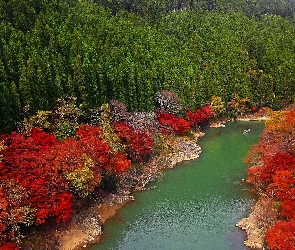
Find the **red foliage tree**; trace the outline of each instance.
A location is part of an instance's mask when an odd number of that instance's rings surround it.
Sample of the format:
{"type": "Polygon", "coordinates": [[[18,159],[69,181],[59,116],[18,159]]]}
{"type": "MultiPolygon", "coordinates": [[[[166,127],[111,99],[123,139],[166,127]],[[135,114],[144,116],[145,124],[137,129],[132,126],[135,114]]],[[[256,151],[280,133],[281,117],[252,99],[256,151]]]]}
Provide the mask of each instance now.
{"type": "Polygon", "coordinates": [[[76,133],[79,137],[80,138],[92,138],[90,137],[100,138],[102,134],[101,133],[101,129],[98,127],[93,126],[86,124],[82,124],[76,132],[76,133]]]}
{"type": "MultiPolygon", "coordinates": [[[[13,132],[9,135],[1,135],[0,160],[0,240],[8,240],[19,236],[20,224],[28,225],[44,223],[47,219],[53,217],[59,223],[69,219],[73,211],[73,195],[71,192],[71,185],[76,185],[81,188],[81,193],[86,195],[99,185],[101,180],[101,173],[106,170],[116,173],[120,173],[130,167],[131,161],[127,159],[125,153],[111,154],[111,150],[109,146],[100,139],[101,133],[99,128],[87,125],[82,125],[77,131],[78,138],[69,138],[59,141],[52,135],[46,133],[40,129],[34,128],[30,131],[30,135],[13,132]]],[[[138,133],[133,131],[128,139],[131,142],[129,147],[133,152],[135,159],[139,160],[149,152],[150,143],[146,139],[147,135],[138,133]],[[140,153],[137,151],[140,143],[140,153]]],[[[13,244],[6,244],[4,249],[13,249],[13,244]]]]}
{"type": "Polygon", "coordinates": [[[6,233],[8,228],[7,228],[8,208],[9,203],[5,194],[2,187],[1,189],[0,187],[0,239],[5,239],[6,237],[6,233]]]}
{"type": "MultiPolygon", "coordinates": [[[[36,215],[35,222],[37,224],[43,223],[48,217],[54,217],[58,220],[68,219],[72,210],[68,209],[64,211],[62,209],[56,210],[55,207],[63,207],[64,201],[63,201],[62,205],[56,197],[68,192],[68,187],[46,156],[48,152],[51,148],[59,143],[52,135],[50,135],[39,129],[33,128],[29,137],[22,134],[18,134],[14,132],[6,138],[5,143],[7,147],[1,154],[3,155],[3,163],[0,169],[1,181],[9,180],[23,188],[26,195],[26,202],[31,208],[36,210],[35,217],[36,215]],[[42,216],[38,217],[41,212],[42,210],[42,216]]],[[[68,193],[67,207],[71,207],[71,195],[68,193]]]]}
{"type": "Polygon", "coordinates": [[[161,126],[160,128],[162,132],[169,133],[171,132],[176,134],[179,135],[183,134],[189,131],[190,129],[190,125],[187,121],[182,118],[178,118],[171,114],[164,111],[162,111],[156,113],[157,119],[159,123],[161,126]]]}
{"type": "Polygon", "coordinates": [[[0,250],[18,250],[19,249],[14,243],[10,242],[8,243],[4,244],[6,245],[0,246],[0,250]]]}
{"type": "Polygon", "coordinates": [[[207,121],[213,117],[213,112],[209,105],[204,106],[206,107],[202,107],[198,109],[194,112],[187,108],[186,111],[187,116],[191,127],[193,127],[197,125],[197,124],[201,124],[207,121]]]}
{"type": "MultiPolygon", "coordinates": [[[[102,176],[100,175],[110,160],[109,152],[111,148],[99,139],[89,133],[90,137],[83,137],[80,133],[81,139],[67,138],[59,143],[61,144],[55,146],[47,156],[50,160],[55,169],[63,178],[66,182],[70,184],[72,190],[79,196],[86,196],[99,186],[102,176]]],[[[61,198],[62,204],[64,204],[64,198],[61,198]]]]}
{"type": "Polygon", "coordinates": [[[100,128],[84,124],[79,128],[76,132],[80,139],[72,138],[67,138],[54,148],[53,149],[55,154],[51,154],[51,158],[55,158],[55,163],[58,168],[64,171],[70,170],[71,171],[83,168],[84,165],[83,160],[83,156],[84,154],[90,157],[94,162],[95,168],[91,170],[93,170],[96,172],[100,172],[103,167],[109,162],[109,153],[111,150],[109,146],[104,142],[100,139],[101,133],[100,128]]]}
{"type": "Polygon", "coordinates": [[[280,221],[279,221],[267,232],[266,239],[267,244],[270,250],[294,250],[295,248],[295,236],[294,238],[295,232],[295,226],[294,222],[280,221]]]}
{"type": "Polygon", "coordinates": [[[126,154],[124,153],[116,153],[112,155],[109,164],[107,164],[105,169],[110,172],[116,173],[120,173],[129,169],[131,165],[131,161],[126,158],[126,154]]]}
{"type": "Polygon", "coordinates": [[[253,166],[247,169],[247,183],[251,184],[252,185],[257,189],[258,189],[264,186],[264,184],[261,180],[261,175],[262,167],[260,166],[253,166]]]}
{"type": "Polygon", "coordinates": [[[293,175],[294,171],[292,170],[279,170],[275,172],[275,173],[272,177],[272,183],[268,185],[267,190],[268,195],[275,198],[280,201],[287,199],[292,199],[292,195],[295,183],[295,179],[293,175]]]}
{"type": "Polygon", "coordinates": [[[263,182],[269,183],[273,181],[273,176],[275,175],[276,171],[291,170],[295,170],[295,157],[287,153],[284,153],[278,152],[272,157],[263,157],[264,165],[263,169],[262,169],[260,177],[263,182]]]}
{"type": "Polygon", "coordinates": [[[151,136],[144,132],[137,131],[130,135],[129,139],[129,143],[127,146],[127,154],[130,156],[132,161],[139,162],[144,162],[146,161],[148,156],[153,152],[154,142],[153,138],[151,136]]]}
{"type": "Polygon", "coordinates": [[[147,156],[151,154],[153,151],[154,141],[153,139],[148,132],[140,131],[134,131],[129,125],[124,122],[115,122],[113,125],[115,133],[118,135],[122,143],[126,145],[126,151],[132,161],[139,162],[143,162],[146,160],[147,156]]]}
{"type": "Polygon", "coordinates": [[[256,186],[254,187],[264,190],[268,196],[279,202],[280,206],[279,213],[279,217],[284,220],[277,223],[269,230],[266,237],[266,241],[269,249],[277,249],[284,250],[295,249],[295,180],[294,176],[295,170],[295,164],[294,149],[295,143],[294,139],[295,135],[295,110],[288,111],[282,111],[274,112],[271,117],[266,123],[266,128],[262,134],[258,145],[256,148],[257,152],[254,152],[246,159],[257,163],[256,157],[258,157],[259,166],[254,166],[248,169],[248,177],[247,181],[256,186]]]}
{"type": "MultiPolygon", "coordinates": [[[[280,216],[283,218],[289,220],[287,221],[295,220],[295,200],[294,198],[292,199],[286,199],[281,202],[281,209],[280,216]]],[[[294,188],[290,191],[290,195],[292,195],[292,197],[295,197],[295,192],[294,188]]]]}

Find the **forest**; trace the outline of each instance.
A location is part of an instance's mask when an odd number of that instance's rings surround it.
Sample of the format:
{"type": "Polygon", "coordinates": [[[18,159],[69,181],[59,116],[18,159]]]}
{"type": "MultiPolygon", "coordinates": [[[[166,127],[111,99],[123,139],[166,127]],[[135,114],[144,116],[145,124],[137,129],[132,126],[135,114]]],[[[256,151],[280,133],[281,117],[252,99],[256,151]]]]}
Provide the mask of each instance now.
{"type": "MultiPolygon", "coordinates": [[[[217,96],[225,102],[230,101],[234,94],[247,99],[257,107],[268,106],[274,109],[278,109],[294,101],[294,59],[294,15],[286,12],[294,10],[292,3],[276,1],[266,6],[262,5],[263,1],[246,1],[249,5],[255,3],[255,13],[246,13],[236,0],[235,4],[242,10],[227,7],[231,3],[214,3],[215,9],[208,11],[208,1],[197,1],[192,10],[175,9],[166,12],[140,7],[128,10],[117,2],[117,10],[113,13],[113,7],[98,1],[23,1],[0,1],[1,10],[0,39],[0,132],[9,132],[17,128],[17,124],[27,116],[34,115],[40,110],[51,110],[56,99],[75,96],[78,104],[86,111],[100,106],[110,100],[115,99],[125,103],[129,111],[151,111],[154,105],[153,96],[158,91],[166,89],[177,93],[185,107],[195,109],[205,105],[212,95],[217,96]],[[276,15],[271,9],[280,10],[280,15],[276,15]],[[271,13],[265,13],[267,7],[271,13]]],[[[134,2],[129,2],[133,7],[138,5],[134,2]]]]}
{"type": "Polygon", "coordinates": [[[282,110],[295,101],[295,30],[294,1],[267,1],[260,0],[236,1],[203,1],[199,0],[173,1],[98,0],[94,1],[78,0],[53,1],[20,0],[0,0],[0,134],[0,192],[0,249],[17,249],[27,228],[40,225],[54,219],[57,223],[68,221],[79,203],[97,194],[98,190],[114,191],[121,174],[134,167],[139,168],[163,147],[163,141],[168,136],[191,136],[191,132],[203,127],[212,119],[231,118],[255,112],[261,108],[276,110],[268,122],[260,143],[247,158],[252,165],[248,171],[248,181],[257,191],[272,196],[276,205],[280,210],[280,220],[267,234],[266,241],[270,249],[285,249],[280,247],[285,245],[294,247],[294,177],[294,111],[282,110]],[[145,120],[146,125],[138,124],[137,120],[145,120]]]}

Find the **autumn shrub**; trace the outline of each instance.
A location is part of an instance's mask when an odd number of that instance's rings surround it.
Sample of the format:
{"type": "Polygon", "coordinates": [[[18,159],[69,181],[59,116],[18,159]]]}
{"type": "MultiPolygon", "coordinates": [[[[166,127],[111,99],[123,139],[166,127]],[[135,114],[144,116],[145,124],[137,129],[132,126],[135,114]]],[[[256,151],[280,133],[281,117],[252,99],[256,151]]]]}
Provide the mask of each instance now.
{"type": "Polygon", "coordinates": [[[115,173],[118,174],[129,169],[131,166],[131,160],[128,160],[126,154],[121,152],[122,153],[117,153],[111,154],[110,158],[110,162],[106,165],[105,170],[106,170],[111,173],[115,173]]]}
{"type": "Polygon", "coordinates": [[[143,162],[147,161],[148,157],[153,151],[154,141],[152,137],[147,133],[139,131],[135,131],[129,138],[129,145],[127,145],[127,152],[129,156],[130,156],[132,161],[139,162],[143,162]]]}
{"type": "Polygon", "coordinates": [[[56,138],[59,140],[63,140],[63,139],[71,137],[75,137],[76,135],[76,131],[74,127],[70,124],[67,122],[62,122],[64,123],[60,124],[57,130],[56,138]]]}
{"type": "Polygon", "coordinates": [[[289,192],[289,196],[288,199],[284,199],[280,204],[281,211],[280,212],[280,217],[285,220],[290,221],[295,221],[295,201],[294,199],[295,191],[293,187],[290,191],[290,189],[286,192],[289,192]]]}
{"type": "Polygon", "coordinates": [[[204,107],[202,107],[198,109],[194,112],[187,108],[186,110],[186,114],[190,125],[192,127],[194,127],[198,125],[201,125],[209,121],[213,116],[213,112],[210,106],[208,104],[204,107]]]}
{"type": "Polygon", "coordinates": [[[186,133],[190,130],[190,126],[189,122],[188,122],[182,118],[175,117],[175,115],[168,113],[164,111],[158,111],[156,114],[157,119],[160,125],[160,128],[161,132],[168,133],[175,133],[176,135],[180,135],[186,133]]]}
{"type": "Polygon", "coordinates": [[[273,141],[280,142],[285,151],[291,154],[295,155],[295,145],[294,141],[295,133],[295,111],[293,108],[292,110],[286,111],[287,110],[281,111],[276,111],[272,112],[269,118],[266,122],[266,128],[272,135],[273,141]]]}
{"type": "Polygon", "coordinates": [[[18,250],[19,248],[14,244],[16,243],[10,242],[6,243],[4,245],[0,246],[0,250],[18,250]]]}
{"type": "Polygon", "coordinates": [[[177,137],[174,136],[176,135],[170,134],[158,133],[155,138],[154,152],[152,152],[156,155],[167,155],[179,152],[179,149],[177,141],[177,137]]]}
{"type": "Polygon", "coordinates": [[[249,114],[251,111],[251,107],[253,106],[250,99],[247,97],[242,98],[236,93],[234,93],[231,100],[227,103],[227,114],[233,117],[242,116],[249,114]]]}
{"type": "Polygon", "coordinates": [[[64,99],[58,99],[54,102],[52,112],[52,121],[54,125],[58,127],[61,124],[66,122],[76,128],[77,127],[79,126],[79,120],[80,118],[83,114],[84,113],[80,107],[79,108],[76,102],[77,98],[73,97],[68,97],[64,99]]]}
{"type": "Polygon", "coordinates": [[[267,120],[265,129],[260,138],[260,140],[256,147],[252,148],[252,152],[247,158],[248,162],[254,162],[255,165],[248,169],[248,174],[247,181],[263,194],[273,199],[278,206],[278,219],[281,219],[274,226],[269,229],[266,238],[267,245],[269,249],[295,249],[295,242],[294,238],[295,230],[294,222],[295,218],[295,180],[294,176],[295,170],[294,139],[295,112],[292,108],[291,110],[277,111],[271,112],[269,120],[267,120]]]}
{"type": "Polygon", "coordinates": [[[294,169],[290,169],[292,170],[276,170],[272,176],[272,180],[270,184],[267,187],[267,194],[272,197],[279,201],[288,200],[292,200],[292,197],[295,193],[295,189],[293,188],[295,184],[295,179],[293,175],[294,169]]]}
{"type": "MultiPolygon", "coordinates": [[[[21,226],[27,226],[43,224],[51,217],[59,223],[69,220],[73,211],[74,197],[84,198],[100,186],[103,174],[108,173],[108,176],[114,176],[130,168],[131,164],[125,152],[112,152],[109,146],[101,139],[103,135],[101,129],[83,123],[75,132],[76,137],[70,137],[60,140],[38,128],[31,129],[30,134],[13,132],[9,135],[1,135],[0,153],[1,157],[0,166],[0,239],[17,241],[22,238],[21,226]]],[[[149,144],[145,139],[145,135],[140,135],[141,148],[139,153],[134,137],[138,134],[134,132],[129,139],[131,143],[129,146],[133,159],[140,160],[147,155],[146,149],[149,144]]],[[[104,180],[104,186],[108,185],[104,180]]]]}
{"type": "Polygon", "coordinates": [[[52,113],[51,111],[37,111],[37,114],[33,116],[29,117],[26,117],[19,125],[20,132],[21,131],[29,131],[33,128],[39,128],[45,131],[51,131],[52,129],[52,123],[51,119],[52,113]]]}
{"type": "Polygon", "coordinates": [[[65,177],[68,182],[69,182],[70,186],[74,188],[74,192],[78,194],[81,197],[85,197],[89,195],[99,184],[101,179],[99,175],[96,176],[96,179],[94,179],[94,174],[92,170],[89,168],[93,168],[94,163],[92,159],[86,155],[83,155],[84,160],[84,164],[83,168],[74,170],[67,173],[65,173],[65,177]]]}
{"type": "Polygon", "coordinates": [[[148,156],[153,152],[154,141],[152,137],[148,132],[144,131],[136,131],[131,128],[127,123],[123,122],[117,122],[113,124],[114,130],[120,139],[122,144],[126,145],[126,151],[131,160],[135,162],[144,162],[146,161],[148,156]]]}
{"type": "Polygon", "coordinates": [[[101,179],[101,173],[106,165],[109,161],[109,155],[110,149],[108,145],[107,145],[99,139],[89,133],[89,136],[84,137],[81,129],[76,132],[80,136],[79,140],[72,138],[68,138],[64,140],[58,145],[52,149],[49,156],[52,160],[52,163],[57,170],[67,181],[73,191],[80,197],[84,197],[91,193],[95,188],[99,186],[101,179]]]}
{"type": "Polygon", "coordinates": [[[112,100],[109,102],[111,117],[110,116],[111,122],[126,121],[129,115],[127,111],[127,108],[125,104],[117,100],[112,100]]]}
{"type": "MultiPolygon", "coordinates": [[[[80,138],[80,142],[84,149],[85,153],[87,152],[90,157],[94,160],[94,165],[96,169],[104,170],[109,171],[115,173],[119,173],[126,170],[130,168],[131,162],[127,160],[125,152],[115,151],[108,145],[103,141],[98,138],[104,137],[103,131],[101,129],[87,125],[83,125],[77,132],[80,138]]],[[[116,135],[115,132],[112,133],[116,135]]]]}
{"type": "Polygon", "coordinates": [[[100,108],[101,113],[99,117],[98,118],[98,123],[99,127],[101,130],[101,136],[104,142],[105,141],[110,147],[112,152],[114,153],[125,152],[125,145],[120,142],[120,140],[119,136],[115,133],[114,129],[110,120],[112,115],[111,114],[111,109],[109,104],[103,104],[100,108]]]}
{"type": "Polygon", "coordinates": [[[280,123],[284,121],[285,120],[285,116],[287,112],[288,111],[282,110],[278,110],[280,111],[272,111],[269,118],[266,120],[265,124],[268,130],[274,130],[278,129],[280,123]]]}
{"type": "Polygon", "coordinates": [[[156,93],[154,97],[155,107],[157,109],[161,111],[162,112],[166,112],[172,114],[177,115],[181,112],[182,108],[181,101],[177,94],[173,92],[167,90],[163,90],[156,93]]]}
{"type": "MultiPolygon", "coordinates": [[[[6,149],[7,147],[4,142],[5,141],[1,139],[1,137],[4,137],[4,135],[3,135],[1,136],[0,135],[0,152],[6,149]]],[[[3,155],[1,153],[0,156],[0,165],[3,159],[3,155]]]]}
{"type": "Polygon", "coordinates": [[[223,115],[224,114],[226,110],[226,106],[224,101],[222,101],[222,98],[218,96],[212,96],[210,100],[210,104],[212,111],[213,112],[215,116],[219,117],[223,115]]]}
{"type": "Polygon", "coordinates": [[[270,107],[264,106],[266,107],[263,107],[259,108],[256,114],[258,116],[262,116],[269,117],[273,111],[270,107]]]}
{"type": "Polygon", "coordinates": [[[91,157],[94,162],[94,168],[98,170],[99,169],[104,168],[105,164],[109,163],[109,153],[111,149],[105,142],[96,137],[90,136],[85,138],[80,138],[80,140],[78,140],[78,143],[81,148],[81,152],[82,152],[90,157],[91,157]]]}
{"type": "Polygon", "coordinates": [[[12,240],[19,243],[23,236],[21,230],[21,226],[30,226],[34,224],[35,219],[35,215],[36,209],[33,208],[27,203],[28,199],[28,194],[25,189],[20,185],[16,183],[12,180],[0,180],[0,240],[12,240]]]}
{"type": "MultiPolygon", "coordinates": [[[[18,234],[19,227],[22,223],[27,226],[33,224],[39,224],[43,223],[50,217],[55,218],[58,222],[68,220],[72,212],[72,196],[68,191],[68,186],[55,168],[51,158],[46,157],[48,152],[59,143],[54,136],[50,135],[39,129],[33,128],[29,136],[13,132],[4,138],[6,149],[1,151],[4,160],[0,166],[0,179],[2,188],[6,193],[6,197],[10,203],[8,214],[15,216],[19,219],[9,219],[6,230],[11,231],[13,236],[18,234]]],[[[6,231],[4,234],[8,235],[6,231]]]]}
{"type": "Polygon", "coordinates": [[[159,132],[159,124],[156,118],[156,113],[154,112],[131,112],[126,122],[133,130],[138,131],[145,131],[145,132],[153,134],[153,135],[159,132]]]}
{"type": "Polygon", "coordinates": [[[294,238],[295,232],[295,223],[293,222],[283,221],[279,221],[267,232],[266,239],[267,245],[269,249],[274,250],[291,250],[295,249],[295,236],[294,238]]]}
{"type": "Polygon", "coordinates": [[[259,141],[257,144],[253,145],[247,153],[245,158],[244,161],[245,162],[249,165],[254,166],[252,165],[257,165],[261,159],[261,158],[263,155],[263,151],[262,146],[261,148],[259,141]]]}
{"type": "Polygon", "coordinates": [[[90,137],[94,137],[98,139],[100,139],[102,137],[102,133],[100,128],[95,126],[93,126],[86,124],[81,124],[79,128],[76,130],[75,134],[81,139],[87,138],[90,137]]]}
{"type": "Polygon", "coordinates": [[[262,181],[267,182],[265,183],[273,182],[274,175],[275,175],[277,171],[281,171],[288,170],[295,171],[295,157],[287,153],[283,153],[279,152],[274,155],[274,156],[270,158],[264,159],[264,166],[261,172],[261,177],[262,181]]]}
{"type": "Polygon", "coordinates": [[[247,170],[247,183],[251,184],[254,188],[258,191],[265,188],[265,183],[262,181],[261,176],[262,167],[257,165],[256,165],[249,167],[247,170]]]}

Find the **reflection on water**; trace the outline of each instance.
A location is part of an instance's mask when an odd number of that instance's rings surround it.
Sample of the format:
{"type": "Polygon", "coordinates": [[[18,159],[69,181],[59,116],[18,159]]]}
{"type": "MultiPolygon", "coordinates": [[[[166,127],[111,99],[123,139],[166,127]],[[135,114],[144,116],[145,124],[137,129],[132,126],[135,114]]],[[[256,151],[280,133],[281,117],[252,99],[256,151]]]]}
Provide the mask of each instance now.
{"type": "Polygon", "coordinates": [[[105,236],[101,242],[90,248],[94,250],[107,250],[111,249],[122,250],[143,250],[147,249],[164,250],[245,250],[243,243],[245,235],[243,231],[234,226],[241,218],[245,217],[254,199],[248,191],[249,187],[242,180],[246,175],[246,167],[242,160],[251,146],[257,142],[264,126],[262,122],[234,122],[229,124],[224,128],[206,130],[206,135],[200,142],[203,152],[198,160],[183,164],[172,170],[165,171],[162,182],[156,183],[156,189],[143,192],[138,192],[134,194],[136,201],[129,204],[105,225],[105,236]],[[252,132],[245,136],[242,131],[250,128],[252,132]]]}

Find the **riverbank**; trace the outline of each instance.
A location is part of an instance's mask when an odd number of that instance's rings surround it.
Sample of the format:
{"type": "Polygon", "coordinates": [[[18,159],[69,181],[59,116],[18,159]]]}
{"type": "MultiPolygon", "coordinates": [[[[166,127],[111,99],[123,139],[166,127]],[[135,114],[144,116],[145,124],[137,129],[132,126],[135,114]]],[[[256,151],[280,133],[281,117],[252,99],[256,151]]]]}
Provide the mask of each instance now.
{"type": "MultiPolygon", "coordinates": [[[[265,249],[265,237],[267,232],[270,227],[274,225],[277,220],[278,212],[273,206],[273,200],[266,197],[259,197],[258,199],[252,207],[248,217],[242,219],[235,225],[245,231],[247,235],[247,239],[244,242],[245,246],[249,247],[251,249],[261,250],[265,249]]],[[[259,115],[252,115],[244,117],[240,117],[236,120],[243,121],[265,121],[269,118],[269,114],[264,113],[259,115]]]]}
{"type": "MultiPolygon", "coordinates": [[[[121,180],[118,191],[114,194],[101,193],[99,200],[90,204],[72,216],[70,221],[61,225],[57,225],[45,229],[44,239],[51,247],[55,244],[54,248],[47,248],[45,249],[72,250],[84,249],[89,245],[99,242],[103,233],[103,226],[106,221],[115,215],[117,210],[121,208],[128,202],[132,202],[134,199],[131,192],[138,190],[145,190],[147,184],[161,178],[162,171],[169,168],[173,168],[180,162],[197,159],[201,153],[201,149],[197,142],[199,138],[205,134],[201,132],[195,132],[189,137],[180,137],[166,136],[163,147],[167,149],[158,154],[153,156],[150,161],[140,168],[134,168],[120,176],[121,180]],[[129,182],[131,178],[132,183],[129,182]]],[[[36,242],[41,237],[32,233],[29,238],[24,240],[24,245],[34,245],[30,242],[36,242]]]]}
{"type": "MultiPolygon", "coordinates": [[[[155,157],[146,165],[143,168],[140,172],[135,173],[131,173],[133,179],[135,181],[133,190],[145,190],[147,184],[155,180],[160,177],[161,173],[164,169],[175,167],[178,163],[185,161],[196,159],[198,158],[201,152],[201,148],[197,144],[197,139],[204,135],[201,133],[194,133],[194,140],[185,137],[177,139],[174,143],[174,151],[167,154],[160,155],[155,157]]],[[[117,194],[113,194],[107,197],[105,201],[90,209],[89,214],[93,215],[97,214],[102,226],[106,221],[108,219],[114,216],[117,210],[124,206],[127,202],[135,200],[133,199],[132,192],[128,187],[124,187],[124,183],[122,183],[121,188],[117,194]]],[[[78,227],[71,227],[68,231],[73,231],[70,233],[61,235],[59,240],[60,244],[60,250],[76,250],[80,249],[88,244],[99,242],[101,231],[98,230],[96,235],[94,231],[90,233],[81,232],[78,227]],[[73,246],[73,238],[75,238],[76,244],[73,246]]],[[[173,142],[169,140],[170,148],[173,142]]]]}
{"type": "MultiPolygon", "coordinates": [[[[194,133],[194,139],[182,137],[177,139],[174,143],[177,142],[172,148],[172,141],[168,140],[166,144],[170,146],[169,152],[173,148],[172,152],[166,154],[164,153],[156,157],[145,166],[142,173],[127,173],[127,176],[131,174],[133,179],[136,179],[136,183],[133,190],[144,190],[147,184],[160,177],[161,171],[168,168],[173,168],[180,162],[188,160],[192,160],[198,158],[201,150],[197,143],[198,139],[205,134],[202,133],[194,133]]],[[[119,192],[108,197],[103,203],[89,209],[89,213],[93,216],[98,215],[98,219],[100,220],[101,226],[109,219],[115,215],[116,211],[124,206],[128,202],[132,202],[134,199],[131,192],[127,192],[128,188],[124,188],[119,192]]],[[[78,250],[87,247],[87,245],[96,243],[100,241],[101,235],[91,235],[84,233],[76,226],[68,229],[68,232],[61,234],[59,239],[60,245],[60,250],[78,250]]],[[[259,239],[259,235],[255,234],[259,217],[251,215],[251,219],[244,220],[242,225],[240,221],[239,227],[247,232],[248,239],[245,243],[245,245],[250,247],[257,246],[259,241],[263,243],[261,236],[259,239]]],[[[264,213],[265,213],[265,202],[262,203],[260,202],[252,208],[252,214],[258,215],[264,213]]],[[[260,116],[258,117],[251,116],[247,117],[238,118],[238,120],[245,121],[259,121],[266,120],[267,116],[260,116]]],[[[226,123],[232,121],[230,120],[211,123],[209,127],[217,128],[226,126],[226,123]]]]}
{"type": "MultiPolygon", "coordinates": [[[[145,190],[147,184],[161,177],[161,172],[165,169],[174,167],[180,162],[198,158],[201,150],[197,143],[199,137],[205,135],[201,133],[195,133],[189,137],[179,137],[174,139],[167,137],[165,141],[167,150],[158,155],[154,156],[147,164],[138,169],[133,169],[125,173],[125,180],[123,177],[117,194],[101,194],[101,199],[96,202],[91,204],[78,213],[73,215],[72,220],[53,229],[48,229],[45,237],[50,241],[54,241],[56,245],[54,249],[63,250],[74,250],[85,249],[88,245],[99,242],[103,231],[103,226],[106,221],[115,215],[117,210],[121,208],[128,202],[132,202],[134,199],[132,195],[132,190],[145,190]],[[127,177],[130,181],[130,175],[133,182],[128,182],[127,177]]],[[[245,121],[258,120],[265,120],[266,117],[246,117],[240,119],[245,121]]],[[[223,127],[227,121],[211,124],[211,127],[223,127]]],[[[250,224],[249,220],[244,222],[250,224]]],[[[247,231],[248,235],[251,234],[247,231]]]]}

